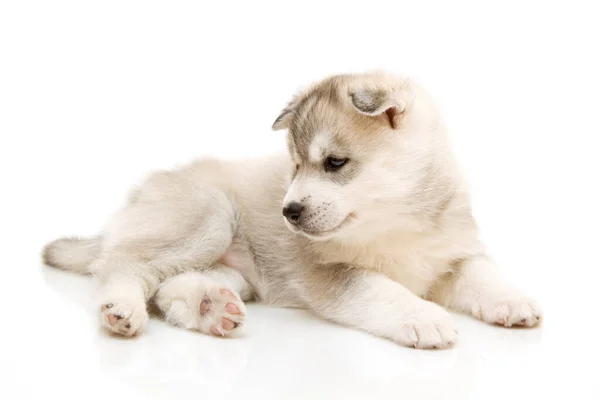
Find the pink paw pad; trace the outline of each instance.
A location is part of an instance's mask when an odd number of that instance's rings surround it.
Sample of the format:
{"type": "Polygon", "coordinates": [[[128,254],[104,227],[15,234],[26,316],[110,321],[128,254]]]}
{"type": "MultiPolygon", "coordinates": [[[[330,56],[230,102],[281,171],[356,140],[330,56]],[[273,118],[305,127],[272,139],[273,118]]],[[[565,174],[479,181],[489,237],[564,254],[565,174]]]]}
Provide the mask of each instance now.
{"type": "Polygon", "coordinates": [[[138,332],[145,322],[144,315],[139,316],[128,310],[124,310],[122,304],[121,306],[110,303],[106,303],[101,306],[101,314],[105,325],[111,332],[126,336],[135,336],[138,332]],[[138,321],[140,323],[134,325],[134,321],[138,321]]]}
{"type": "Polygon", "coordinates": [[[205,295],[200,305],[200,314],[203,316],[210,312],[212,308],[212,303],[209,297],[205,295]]]}
{"type": "Polygon", "coordinates": [[[227,303],[225,310],[231,314],[240,314],[241,312],[239,308],[239,307],[232,303],[227,303]]]}
{"type": "Polygon", "coordinates": [[[206,323],[205,328],[199,328],[201,330],[210,332],[212,335],[221,337],[228,336],[241,326],[245,317],[245,307],[239,296],[228,288],[210,288],[200,303],[199,310],[200,315],[206,323]]]}

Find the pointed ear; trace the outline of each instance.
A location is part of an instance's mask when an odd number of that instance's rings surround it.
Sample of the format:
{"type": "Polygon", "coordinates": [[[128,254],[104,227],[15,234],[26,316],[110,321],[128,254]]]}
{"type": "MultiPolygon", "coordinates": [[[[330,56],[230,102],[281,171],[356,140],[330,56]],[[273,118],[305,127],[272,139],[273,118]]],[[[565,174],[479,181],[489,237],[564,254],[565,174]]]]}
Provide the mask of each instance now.
{"type": "Polygon", "coordinates": [[[290,101],[273,123],[272,128],[275,131],[289,128],[291,121],[298,104],[299,100],[299,96],[295,95],[290,101]]]}
{"type": "Polygon", "coordinates": [[[396,129],[398,125],[398,118],[405,108],[404,102],[395,99],[391,92],[381,89],[372,89],[363,88],[351,90],[349,94],[354,107],[359,113],[374,117],[384,115],[392,129],[396,129]]]}
{"type": "Polygon", "coordinates": [[[290,121],[292,116],[293,110],[288,107],[290,106],[287,106],[276,119],[272,125],[272,129],[276,131],[289,128],[290,121]]]}

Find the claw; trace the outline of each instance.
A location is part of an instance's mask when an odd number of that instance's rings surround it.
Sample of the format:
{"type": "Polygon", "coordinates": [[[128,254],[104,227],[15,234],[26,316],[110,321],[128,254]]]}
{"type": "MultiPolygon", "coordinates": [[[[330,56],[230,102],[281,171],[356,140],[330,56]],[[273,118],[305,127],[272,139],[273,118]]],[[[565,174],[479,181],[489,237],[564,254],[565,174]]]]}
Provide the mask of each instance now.
{"type": "Polygon", "coordinates": [[[224,337],[225,335],[224,333],[218,326],[214,325],[210,328],[211,333],[216,336],[220,336],[224,337]]]}

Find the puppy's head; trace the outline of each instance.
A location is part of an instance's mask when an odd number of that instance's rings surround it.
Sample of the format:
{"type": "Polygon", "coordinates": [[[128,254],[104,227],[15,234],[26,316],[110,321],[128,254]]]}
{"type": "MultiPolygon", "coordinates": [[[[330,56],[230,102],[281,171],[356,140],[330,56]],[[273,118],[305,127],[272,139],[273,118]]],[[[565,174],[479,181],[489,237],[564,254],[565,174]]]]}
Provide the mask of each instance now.
{"type": "Polygon", "coordinates": [[[406,208],[427,165],[430,151],[431,131],[435,130],[437,115],[426,97],[420,99],[421,90],[407,80],[380,73],[357,75],[337,75],[322,81],[297,95],[276,119],[272,129],[288,129],[288,145],[293,165],[290,175],[290,184],[283,203],[283,215],[288,228],[317,240],[388,230],[386,221],[398,218],[398,214],[414,212],[406,208]]]}

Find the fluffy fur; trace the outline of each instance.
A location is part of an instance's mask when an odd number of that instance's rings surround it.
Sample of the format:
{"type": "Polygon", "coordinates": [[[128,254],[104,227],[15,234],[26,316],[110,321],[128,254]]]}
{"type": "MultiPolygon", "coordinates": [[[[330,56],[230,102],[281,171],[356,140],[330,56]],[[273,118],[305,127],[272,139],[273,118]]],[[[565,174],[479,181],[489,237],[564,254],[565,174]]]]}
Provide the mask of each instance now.
{"type": "Polygon", "coordinates": [[[457,339],[453,318],[443,307],[458,310],[493,324],[535,326],[542,314],[536,302],[501,281],[479,238],[471,212],[468,191],[454,159],[443,122],[430,96],[412,80],[379,72],[329,77],[296,95],[273,124],[273,129],[288,129],[289,153],[261,159],[232,162],[205,159],[177,170],[151,174],[131,195],[127,204],[112,217],[100,236],[90,239],[62,239],[49,244],[43,253],[47,264],[65,269],[93,274],[102,282],[98,302],[102,325],[114,333],[130,336],[142,331],[148,318],[147,304],[152,298],[169,323],[221,336],[232,335],[242,326],[245,316],[244,301],[253,299],[277,305],[309,308],[321,317],[417,348],[445,348],[457,339]],[[290,219],[282,217],[282,208],[295,204],[302,212],[290,219]],[[330,166],[332,158],[343,166],[330,166]]]}

